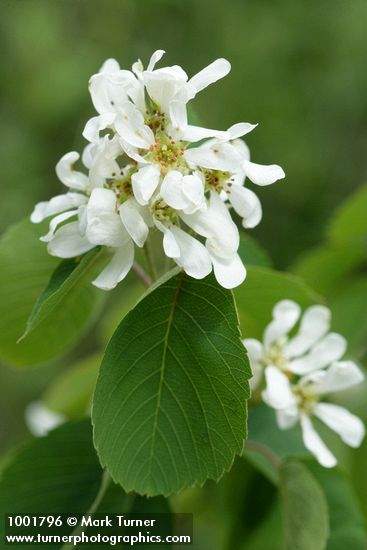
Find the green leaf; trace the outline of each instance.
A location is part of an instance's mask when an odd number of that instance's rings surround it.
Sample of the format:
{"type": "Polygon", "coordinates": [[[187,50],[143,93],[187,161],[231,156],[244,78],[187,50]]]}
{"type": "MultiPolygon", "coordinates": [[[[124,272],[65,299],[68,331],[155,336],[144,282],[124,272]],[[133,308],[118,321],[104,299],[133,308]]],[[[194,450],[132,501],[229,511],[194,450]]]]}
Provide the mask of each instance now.
{"type": "Polygon", "coordinates": [[[256,529],[249,537],[245,539],[244,543],[240,546],[240,550],[267,550],[271,547],[272,550],[280,550],[284,549],[282,542],[282,519],[279,505],[275,504],[265,518],[256,529]]]}
{"type": "MultiPolygon", "coordinates": [[[[103,513],[142,514],[157,513],[170,514],[169,503],[162,498],[147,499],[134,495],[127,495],[120,487],[109,482],[108,476],[102,472],[93,444],[91,424],[89,418],[80,421],[67,423],[53,431],[45,437],[33,439],[12,457],[12,462],[4,469],[0,482],[0,513],[3,518],[6,513],[18,514],[73,514],[103,513]]],[[[0,526],[0,539],[3,539],[4,520],[0,526]]],[[[41,550],[44,546],[32,545],[33,548],[41,550]]],[[[92,534],[94,529],[88,529],[88,534],[92,534]]],[[[69,527],[69,534],[73,531],[73,527],[69,527]]],[[[166,525],[166,529],[170,529],[170,525],[166,525]]],[[[92,548],[99,547],[91,544],[92,548]]]]}
{"type": "Polygon", "coordinates": [[[271,267],[272,263],[270,258],[267,253],[256,241],[256,240],[246,234],[242,233],[240,235],[240,244],[238,252],[242,260],[246,266],[255,265],[265,267],[271,267]]]}
{"type": "Polygon", "coordinates": [[[91,405],[92,397],[95,387],[101,360],[101,356],[97,354],[86,358],[72,366],[66,371],[61,373],[51,384],[46,390],[41,399],[49,409],[62,414],[69,418],[76,418],[84,416],[87,412],[91,405]]]}
{"type": "Polygon", "coordinates": [[[361,267],[366,261],[366,254],[360,246],[352,245],[345,245],[335,246],[323,245],[308,251],[300,257],[291,269],[297,275],[301,277],[313,288],[317,291],[326,296],[331,296],[344,288],[351,276],[358,272],[361,267]]]}
{"type": "Polygon", "coordinates": [[[248,436],[250,440],[262,443],[271,449],[281,459],[291,456],[307,456],[308,452],[305,450],[301,435],[301,430],[294,428],[287,430],[280,430],[276,422],[276,416],[273,409],[264,404],[249,409],[249,419],[248,436]]]}
{"type": "Polygon", "coordinates": [[[262,267],[249,267],[247,278],[244,284],[236,288],[234,292],[238,309],[242,330],[245,334],[254,338],[261,338],[264,329],[270,321],[272,317],[272,309],[277,302],[283,299],[288,299],[295,300],[303,308],[315,303],[322,303],[323,299],[306,285],[301,279],[291,274],[280,272],[262,267]]]}
{"type": "Polygon", "coordinates": [[[330,239],[335,243],[357,243],[362,244],[366,249],[367,243],[367,184],[359,188],[354,194],[350,196],[344,204],[339,208],[329,224],[328,234],[330,239]]]}
{"type": "Polygon", "coordinates": [[[333,314],[333,329],[344,335],[348,341],[348,354],[363,355],[366,349],[367,333],[367,317],[366,313],[367,295],[367,281],[366,277],[360,277],[359,279],[350,281],[349,285],[344,288],[331,302],[333,314]]]}
{"type": "Polygon", "coordinates": [[[95,248],[80,258],[75,258],[62,260],[52,274],[48,284],[37,300],[27,322],[26,329],[20,341],[29,335],[41,322],[49,317],[56,308],[68,307],[68,301],[78,300],[82,286],[91,282],[91,271],[97,261],[101,255],[102,249],[95,248]]]}
{"type": "Polygon", "coordinates": [[[146,289],[142,284],[135,274],[130,272],[122,284],[118,285],[109,299],[102,319],[99,324],[99,329],[101,340],[107,344],[120,322],[135,305],[146,291],[146,289]]]}
{"type": "Polygon", "coordinates": [[[278,472],[271,460],[272,455],[278,463],[285,458],[294,457],[309,457],[309,452],[305,449],[299,427],[295,427],[287,430],[280,430],[277,424],[274,410],[263,403],[254,407],[249,407],[248,422],[248,440],[246,444],[243,456],[255,467],[274,483],[278,484],[278,472]]]}
{"type": "Polygon", "coordinates": [[[249,393],[247,380],[250,374],[246,353],[241,342],[236,311],[232,293],[220,287],[212,275],[200,282],[180,273],[155,286],[124,319],[111,339],[102,364],[94,398],[93,417],[95,443],[102,464],[108,468],[114,480],[122,485],[125,490],[151,495],[158,494],[168,495],[195,483],[202,483],[209,478],[217,480],[232,464],[235,454],[241,452],[246,432],[246,401],[249,393]]]}
{"type": "Polygon", "coordinates": [[[71,292],[63,298],[62,304],[54,309],[47,317],[40,321],[38,327],[17,345],[17,341],[23,332],[28,317],[37,299],[47,285],[53,272],[58,264],[58,260],[48,255],[45,244],[39,241],[39,236],[45,233],[45,225],[38,226],[26,220],[11,227],[0,240],[0,361],[17,366],[32,366],[60,356],[70,349],[87,330],[99,309],[100,301],[103,294],[90,284],[78,287],[78,292],[71,292]]]}
{"type": "Polygon", "coordinates": [[[323,489],[327,499],[329,509],[330,521],[330,536],[327,545],[327,550],[343,550],[347,549],[360,550],[365,550],[367,547],[367,535],[361,511],[351,486],[346,476],[336,469],[327,470],[315,463],[310,463],[309,468],[323,489]]]}
{"type": "Polygon", "coordinates": [[[90,420],[84,420],[74,423],[68,423],[58,428],[45,437],[34,439],[16,454],[9,466],[4,470],[0,484],[0,512],[2,516],[6,513],[44,513],[57,514],[69,512],[74,513],[83,513],[87,511],[95,498],[101,483],[102,471],[93,447],[90,420]]]}
{"type": "Polygon", "coordinates": [[[287,461],[280,467],[280,491],[283,514],[285,545],[286,550],[325,550],[329,532],[329,520],[327,504],[324,494],[318,482],[306,467],[298,461],[287,461]]]}

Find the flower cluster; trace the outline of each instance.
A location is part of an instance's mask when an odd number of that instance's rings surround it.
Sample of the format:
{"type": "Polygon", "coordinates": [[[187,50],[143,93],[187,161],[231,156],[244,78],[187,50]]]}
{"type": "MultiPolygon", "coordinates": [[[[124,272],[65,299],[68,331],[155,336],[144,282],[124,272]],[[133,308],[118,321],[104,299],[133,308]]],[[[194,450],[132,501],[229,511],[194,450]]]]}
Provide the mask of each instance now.
{"type": "Polygon", "coordinates": [[[76,170],[74,166],[80,156],[76,151],[63,155],[56,168],[57,176],[69,191],[37,205],[30,219],[35,223],[51,217],[49,232],[41,239],[48,243],[48,252],[63,259],[78,256],[99,245],[107,246],[112,253],[111,261],[93,283],[100,288],[111,289],[126,276],[134,262],[134,248],[144,246],[151,229],[156,228],[162,232],[164,253],[194,278],[201,279],[213,270],[218,281],[224,288],[233,288],[244,280],[246,271],[238,255],[239,231],[230,214],[230,206],[240,215],[244,227],[251,228],[258,224],[262,217],[261,205],[255,193],[243,185],[246,178],[258,185],[268,185],[284,177],[284,171],[277,165],[264,166],[251,162],[248,148],[240,138],[254,129],[255,125],[244,123],[235,124],[224,132],[192,125],[188,122],[187,105],[200,91],[228,74],[231,65],[224,59],[218,59],[191,78],[178,66],[154,68],[165,52],[158,50],[152,56],[146,69],[139,60],[130,70],[122,70],[116,60],[110,58],[90,80],[91,98],[98,115],[88,121],[82,134],[88,141],[81,158],[87,173],[76,170]]]}
{"type": "Polygon", "coordinates": [[[364,378],[362,373],[355,363],[341,359],[346,350],[346,340],[340,335],[329,331],[330,327],[330,309],[317,304],[306,309],[301,319],[301,307],[291,300],[284,300],[277,303],[273,310],[273,319],[265,330],[262,343],[255,339],[245,339],[243,342],[248,352],[253,373],[252,386],[253,390],[260,386],[264,375],[265,388],[262,392],[262,397],[265,403],[275,409],[278,426],[282,429],[288,429],[300,422],[305,447],[312,453],[324,467],[333,467],[336,463],[336,459],[326,446],[314,428],[310,418],[314,416],[318,418],[341,437],[342,441],[353,447],[359,447],[365,434],[365,429],[361,420],[341,406],[321,401],[325,395],[345,390],[361,382],[364,378]],[[300,319],[298,333],[288,336],[300,319]]]}

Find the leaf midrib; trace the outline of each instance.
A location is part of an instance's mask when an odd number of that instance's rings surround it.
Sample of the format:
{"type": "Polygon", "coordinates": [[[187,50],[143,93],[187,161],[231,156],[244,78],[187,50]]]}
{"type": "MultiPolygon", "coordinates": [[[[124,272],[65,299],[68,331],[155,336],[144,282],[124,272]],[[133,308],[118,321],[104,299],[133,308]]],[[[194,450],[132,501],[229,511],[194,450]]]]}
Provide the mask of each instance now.
{"type": "Polygon", "coordinates": [[[151,473],[155,442],[158,425],[158,418],[160,410],[160,405],[162,396],[162,392],[166,363],[166,358],[168,346],[168,342],[172,324],[175,310],[178,302],[178,298],[183,284],[185,274],[181,271],[178,281],[167,321],[167,327],[163,342],[162,358],[160,368],[160,377],[157,396],[156,410],[154,417],[152,435],[152,440],[149,457],[149,476],[151,473]]]}

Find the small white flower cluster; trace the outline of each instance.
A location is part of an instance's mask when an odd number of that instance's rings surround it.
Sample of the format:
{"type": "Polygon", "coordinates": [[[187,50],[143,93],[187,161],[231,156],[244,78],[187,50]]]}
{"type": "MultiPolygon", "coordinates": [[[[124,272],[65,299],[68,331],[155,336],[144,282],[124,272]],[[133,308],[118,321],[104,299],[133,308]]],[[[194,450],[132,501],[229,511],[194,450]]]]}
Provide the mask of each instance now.
{"type": "Polygon", "coordinates": [[[261,385],[264,373],[265,381],[265,388],[262,392],[262,397],[265,403],[275,409],[279,429],[289,429],[299,422],[301,426],[304,445],[324,467],[333,467],[336,463],[336,459],[326,446],[314,428],[310,418],[314,415],[340,436],[343,442],[353,447],[358,447],[364,438],[365,428],[362,421],[343,407],[330,403],[320,401],[326,395],[345,390],[363,381],[363,374],[356,364],[351,361],[340,360],[346,351],[347,343],[341,335],[329,332],[331,315],[329,309],[319,304],[306,309],[301,319],[297,333],[289,338],[289,334],[294,328],[301,317],[301,307],[291,300],[284,300],[277,303],[273,310],[273,319],[265,330],[262,343],[255,339],[245,339],[243,343],[247,349],[253,373],[251,384],[253,390],[261,385]]]}
{"type": "Polygon", "coordinates": [[[154,68],[165,52],[159,49],[152,56],[145,71],[140,61],[134,64],[131,71],[122,69],[114,58],[106,61],[99,72],[90,78],[91,99],[99,115],[87,121],[83,134],[89,142],[82,153],[82,161],[89,175],[75,170],[74,165],[80,157],[76,151],[63,155],[56,168],[57,176],[69,191],[37,205],[30,219],[36,224],[52,216],[49,231],[41,240],[48,242],[48,252],[63,259],[78,256],[99,245],[110,247],[112,260],[93,283],[100,288],[111,289],[127,275],[134,261],[134,246],[143,247],[152,227],[162,232],[164,252],[191,276],[200,280],[213,270],[218,281],[224,288],[234,288],[245,279],[246,271],[238,255],[239,232],[230,215],[230,205],[242,217],[244,227],[251,228],[258,224],[262,215],[260,202],[254,192],[243,186],[246,177],[257,185],[268,185],[284,177],[284,171],[277,165],[263,166],[249,161],[249,149],[240,138],[256,127],[250,123],[237,123],[224,132],[188,124],[187,105],[200,91],[228,74],[231,65],[224,59],[218,59],[191,78],[178,66],[154,68]]]}

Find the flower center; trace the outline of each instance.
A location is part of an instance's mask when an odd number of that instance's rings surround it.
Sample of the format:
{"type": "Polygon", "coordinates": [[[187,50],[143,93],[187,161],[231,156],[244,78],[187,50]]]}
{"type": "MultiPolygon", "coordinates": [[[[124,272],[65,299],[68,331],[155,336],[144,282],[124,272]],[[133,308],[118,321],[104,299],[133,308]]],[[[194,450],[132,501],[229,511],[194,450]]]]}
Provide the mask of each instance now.
{"type": "Polygon", "coordinates": [[[166,225],[170,225],[174,224],[177,219],[177,214],[175,210],[169,206],[167,204],[163,199],[159,199],[152,205],[151,210],[152,215],[159,221],[166,225]]]}
{"type": "Polygon", "coordinates": [[[145,119],[145,124],[150,127],[153,132],[153,133],[157,133],[159,131],[163,131],[165,127],[166,123],[166,118],[164,114],[158,110],[153,110],[151,114],[148,113],[145,119]]]}
{"type": "Polygon", "coordinates": [[[293,392],[297,399],[299,410],[307,414],[311,414],[315,406],[319,400],[319,396],[315,390],[313,384],[307,383],[303,383],[305,384],[300,384],[293,387],[293,392]]]}
{"type": "Polygon", "coordinates": [[[179,168],[186,168],[186,163],[183,158],[184,148],[182,143],[169,140],[167,136],[161,135],[163,136],[157,136],[155,145],[151,146],[149,152],[145,158],[149,161],[159,165],[162,174],[166,174],[170,169],[179,168]]]}
{"type": "Polygon", "coordinates": [[[266,352],[262,360],[265,366],[273,365],[277,367],[288,375],[287,368],[288,364],[287,360],[284,355],[283,350],[283,346],[279,341],[270,346],[266,352]]]}
{"type": "MultiPolygon", "coordinates": [[[[121,170],[120,174],[116,174],[116,175],[115,179],[110,179],[106,180],[105,187],[114,191],[119,202],[122,203],[133,195],[133,191],[132,187],[131,178],[132,174],[136,171],[135,167],[128,170],[121,170]]],[[[112,176],[115,176],[113,173],[112,176]]]]}
{"type": "Polygon", "coordinates": [[[213,189],[220,193],[225,187],[231,187],[232,185],[231,181],[228,182],[231,176],[229,172],[222,171],[216,170],[207,170],[202,171],[204,172],[205,182],[207,190],[213,189]]]}

